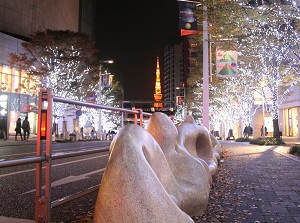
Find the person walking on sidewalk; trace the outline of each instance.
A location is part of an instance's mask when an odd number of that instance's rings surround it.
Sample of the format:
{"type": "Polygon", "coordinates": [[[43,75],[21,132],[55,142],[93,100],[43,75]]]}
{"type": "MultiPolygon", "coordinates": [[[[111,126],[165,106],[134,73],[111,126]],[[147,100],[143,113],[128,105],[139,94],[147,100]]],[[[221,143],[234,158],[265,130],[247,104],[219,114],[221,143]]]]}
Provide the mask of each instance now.
{"type": "Polygon", "coordinates": [[[250,123],[247,127],[247,138],[248,138],[253,135],[253,130],[251,126],[250,127],[250,123]]]}
{"type": "Polygon", "coordinates": [[[262,135],[267,136],[268,135],[267,128],[266,126],[265,128],[265,132],[263,132],[263,125],[261,128],[261,136],[264,136],[262,135]]]}
{"type": "Polygon", "coordinates": [[[28,120],[28,117],[26,116],[24,121],[23,122],[22,126],[24,133],[24,140],[28,140],[30,133],[30,124],[28,120]]]}
{"type": "Polygon", "coordinates": [[[21,138],[22,141],[23,139],[21,131],[21,118],[18,118],[16,122],[16,126],[15,130],[16,132],[15,137],[15,141],[17,141],[17,135],[20,134],[21,138]]]}

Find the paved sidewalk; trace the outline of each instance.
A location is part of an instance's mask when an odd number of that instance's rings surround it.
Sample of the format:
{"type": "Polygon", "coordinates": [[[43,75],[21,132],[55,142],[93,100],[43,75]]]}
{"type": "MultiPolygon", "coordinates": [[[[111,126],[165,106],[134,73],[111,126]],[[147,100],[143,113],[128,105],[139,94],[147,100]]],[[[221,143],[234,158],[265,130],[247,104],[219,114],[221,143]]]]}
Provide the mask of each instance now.
{"type": "Polygon", "coordinates": [[[0,139],[0,147],[10,146],[21,145],[19,144],[26,145],[36,144],[37,136],[32,134],[31,134],[28,140],[21,140],[19,135],[16,142],[15,140],[15,136],[9,136],[7,140],[0,139]]]}
{"type": "Polygon", "coordinates": [[[284,142],[288,145],[291,145],[298,144],[296,145],[300,144],[300,138],[294,137],[283,136],[282,138],[284,142]]]}
{"type": "Polygon", "coordinates": [[[300,223],[300,158],[287,154],[289,146],[262,146],[252,145],[246,142],[220,141],[227,155],[222,164],[222,168],[229,171],[228,177],[232,183],[232,190],[227,192],[228,197],[221,198],[219,204],[222,208],[223,216],[219,216],[218,221],[209,221],[212,222],[230,222],[253,223],[272,223],[276,222],[283,223],[300,223]]]}

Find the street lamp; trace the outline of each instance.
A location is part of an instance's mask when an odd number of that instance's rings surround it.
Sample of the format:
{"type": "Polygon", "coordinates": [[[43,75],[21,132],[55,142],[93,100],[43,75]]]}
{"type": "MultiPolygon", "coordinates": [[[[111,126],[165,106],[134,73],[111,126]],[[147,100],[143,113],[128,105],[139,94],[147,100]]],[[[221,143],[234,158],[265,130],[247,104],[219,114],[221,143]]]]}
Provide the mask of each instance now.
{"type": "MultiPolygon", "coordinates": [[[[113,60],[106,60],[104,61],[100,61],[99,71],[99,75],[98,92],[98,104],[101,104],[102,90],[102,66],[104,63],[111,64],[113,63],[113,60]]],[[[101,141],[102,137],[102,109],[100,109],[98,110],[99,120],[99,128],[98,126],[99,130],[98,130],[99,132],[99,138],[101,141]]]]}
{"type": "Polygon", "coordinates": [[[203,126],[205,126],[209,131],[209,84],[208,65],[208,22],[207,7],[206,3],[204,3],[203,8],[203,56],[203,109],[203,126]]]}
{"type": "MultiPolygon", "coordinates": [[[[185,99],[186,101],[186,90],[184,85],[184,83],[182,87],[177,87],[175,88],[179,90],[183,89],[183,100],[182,104],[183,110],[183,118],[184,118],[186,114],[184,104],[185,99]]],[[[179,98],[181,96],[179,93],[179,98]]]]}

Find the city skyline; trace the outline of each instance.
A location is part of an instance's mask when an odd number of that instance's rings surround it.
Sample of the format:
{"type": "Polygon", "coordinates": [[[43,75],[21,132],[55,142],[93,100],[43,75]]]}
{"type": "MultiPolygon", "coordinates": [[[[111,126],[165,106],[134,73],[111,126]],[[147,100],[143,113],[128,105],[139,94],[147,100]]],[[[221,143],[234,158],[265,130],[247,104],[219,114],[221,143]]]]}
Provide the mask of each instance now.
{"type": "Polygon", "coordinates": [[[96,39],[100,52],[100,56],[103,61],[109,59],[114,60],[114,65],[120,73],[122,77],[122,83],[124,88],[125,100],[154,100],[153,96],[155,88],[156,61],[157,55],[161,58],[160,63],[162,75],[161,77],[163,80],[163,49],[171,39],[179,37],[180,33],[178,25],[178,1],[170,0],[161,1],[157,0],[148,0],[141,2],[130,1],[122,2],[96,2],[96,39]]]}

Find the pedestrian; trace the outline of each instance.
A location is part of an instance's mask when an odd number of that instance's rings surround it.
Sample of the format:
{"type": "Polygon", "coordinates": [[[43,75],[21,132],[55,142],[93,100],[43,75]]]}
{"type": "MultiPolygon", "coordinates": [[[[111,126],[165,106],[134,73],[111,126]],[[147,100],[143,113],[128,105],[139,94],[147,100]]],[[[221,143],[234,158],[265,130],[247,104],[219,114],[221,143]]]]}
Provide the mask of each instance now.
{"type": "Polygon", "coordinates": [[[246,125],[243,132],[244,136],[244,138],[248,138],[248,130],[247,132],[248,128],[246,125]]]}
{"type": "Polygon", "coordinates": [[[2,116],[0,119],[0,136],[1,134],[3,135],[3,139],[6,140],[7,138],[7,133],[6,135],[7,130],[6,119],[5,120],[2,116]]]}
{"type": "Polygon", "coordinates": [[[252,137],[253,131],[253,130],[251,126],[250,127],[250,123],[247,127],[247,137],[248,139],[251,135],[252,137]]]}
{"type": "Polygon", "coordinates": [[[95,133],[94,126],[91,131],[91,138],[94,139],[95,137],[95,133]]]}
{"type": "Polygon", "coordinates": [[[106,135],[106,140],[110,140],[110,138],[111,134],[110,129],[106,135]]]}
{"type": "Polygon", "coordinates": [[[15,141],[17,141],[17,135],[20,134],[21,138],[22,141],[23,139],[21,131],[21,118],[18,118],[16,122],[16,128],[15,129],[16,133],[15,137],[15,141]]]}
{"type": "Polygon", "coordinates": [[[116,133],[113,129],[110,133],[111,135],[111,139],[113,139],[116,134],[116,133]]]}
{"type": "Polygon", "coordinates": [[[23,122],[22,126],[24,134],[24,140],[28,140],[30,133],[30,124],[28,120],[28,116],[26,116],[24,121],[23,122]]]}
{"type": "MultiPolygon", "coordinates": [[[[267,136],[268,135],[267,128],[266,126],[265,128],[265,136],[267,136]]],[[[261,136],[263,136],[263,125],[261,128],[261,136]]]]}

